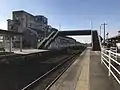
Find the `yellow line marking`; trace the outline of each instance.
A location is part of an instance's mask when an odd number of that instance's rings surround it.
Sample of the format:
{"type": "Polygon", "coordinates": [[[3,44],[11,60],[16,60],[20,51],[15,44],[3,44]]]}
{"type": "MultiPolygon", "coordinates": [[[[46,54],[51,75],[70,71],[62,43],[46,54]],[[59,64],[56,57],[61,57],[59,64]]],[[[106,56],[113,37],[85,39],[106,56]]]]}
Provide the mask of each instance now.
{"type": "Polygon", "coordinates": [[[89,58],[90,54],[90,51],[89,51],[86,53],[87,57],[86,55],[81,65],[82,67],[81,74],[80,74],[78,82],[76,86],[76,90],[89,90],[89,68],[90,56],[89,58]]]}

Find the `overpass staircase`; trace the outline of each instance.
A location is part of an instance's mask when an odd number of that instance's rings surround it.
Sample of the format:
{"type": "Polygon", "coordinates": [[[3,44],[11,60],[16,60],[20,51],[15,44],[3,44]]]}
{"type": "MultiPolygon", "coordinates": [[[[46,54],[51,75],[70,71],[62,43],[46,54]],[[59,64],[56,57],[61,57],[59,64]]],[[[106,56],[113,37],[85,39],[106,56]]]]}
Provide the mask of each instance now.
{"type": "MultiPolygon", "coordinates": [[[[59,34],[59,31],[52,31],[50,34],[41,41],[39,42],[37,48],[39,49],[43,48],[47,48],[55,39],[59,34]]],[[[92,50],[95,51],[101,51],[101,41],[99,36],[97,30],[93,30],[92,32],[91,30],[92,36],[92,50]]]]}
{"type": "Polygon", "coordinates": [[[95,51],[101,51],[101,44],[100,46],[101,42],[100,44],[101,40],[100,41],[99,36],[97,30],[93,30],[95,31],[92,31],[92,50],[95,51]]]}
{"type": "Polygon", "coordinates": [[[58,35],[59,31],[57,31],[54,35],[54,36],[49,39],[45,45],[44,48],[47,48],[55,39],[58,35]]]}
{"type": "Polygon", "coordinates": [[[57,36],[59,32],[60,31],[52,31],[51,33],[40,42],[38,44],[37,48],[39,49],[43,48],[47,48],[51,43],[53,40],[54,42],[54,40],[57,36]]]}

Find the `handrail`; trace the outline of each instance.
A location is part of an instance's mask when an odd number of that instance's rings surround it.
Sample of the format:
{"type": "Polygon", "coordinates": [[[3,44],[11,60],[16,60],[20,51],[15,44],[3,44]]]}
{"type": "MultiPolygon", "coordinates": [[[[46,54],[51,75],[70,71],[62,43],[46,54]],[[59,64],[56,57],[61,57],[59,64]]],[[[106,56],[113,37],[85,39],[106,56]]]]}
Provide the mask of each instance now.
{"type": "Polygon", "coordinates": [[[46,38],[49,39],[53,34],[54,32],[55,34],[55,31],[54,31],[46,38]]]}
{"type": "Polygon", "coordinates": [[[58,30],[54,35],[54,36],[50,38],[50,39],[45,45],[45,47],[56,37],[59,32],[58,30]]]}
{"type": "Polygon", "coordinates": [[[112,74],[116,81],[120,84],[120,80],[117,76],[116,74],[117,72],[119,76],[120,75],[120,71],[110,62],[115,62],[116,64],[120,66],[120,62],[117,61],[117,59],[112,58],[113,55],[120,56],[120,54],[114,52],[110,50],[106,50],[105,48],[101,48],[101,63],[102,63],[107,67],[109,74],[109,76],[112,74]],[[114,73],[113,69],[114,71],[115,69],[116,73],[114,73]],[[112,56],[110,55],[113,54],[112,56]],[[108,53],[105,53],[106,52],[108,53]]]}
{"type": "Polygon", "coordinates": [[[42,45],[45,41],[49,39],[55,31],[54,31],[50,33],[49,36],[44,38],[38,45],[38,47],[42,45]]]}
{"type": "Polygon", "coordinates": [[[118,56],[120,56],[120,54],[113,52],[110,50],[108,50],[104,48],[104,50],[103,48],[101,49],[106,51],[109,53],[109,52],[118,56]]]}
{"type": "Polygon", "coordinates": [[[54,34],[53,39],[56,37],[59,32],[58,30],[55,35],[54,34]]]}

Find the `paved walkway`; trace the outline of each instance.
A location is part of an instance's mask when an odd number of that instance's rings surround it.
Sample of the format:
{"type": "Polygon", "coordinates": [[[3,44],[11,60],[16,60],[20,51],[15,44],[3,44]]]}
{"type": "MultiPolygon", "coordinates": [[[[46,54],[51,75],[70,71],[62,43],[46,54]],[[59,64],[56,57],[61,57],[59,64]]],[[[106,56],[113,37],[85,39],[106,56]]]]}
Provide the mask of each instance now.
{"type": "Polygon", "coordinates": [[[112,78],[108,77],[108,73],[104,66],[100,64],[100,52],[92,51],[89,50],[91,49],[88,49],[84,51],[71,66],[60,78],[50,89],[51,90],[120,90],[120,85],[117,84],[112,78]]]}
{"type": "Polygon", "coordinates": [[[120,90],[120,89],[115,89],[114,83],[110,77],[108,75],[108,70],[104,67],[105,66],[101,64],[100,59],[100,52],[91,51],[90,56],[90,69],[89,67],[90,73],[89,77],[90,89],[88,90],[120,90]]]}

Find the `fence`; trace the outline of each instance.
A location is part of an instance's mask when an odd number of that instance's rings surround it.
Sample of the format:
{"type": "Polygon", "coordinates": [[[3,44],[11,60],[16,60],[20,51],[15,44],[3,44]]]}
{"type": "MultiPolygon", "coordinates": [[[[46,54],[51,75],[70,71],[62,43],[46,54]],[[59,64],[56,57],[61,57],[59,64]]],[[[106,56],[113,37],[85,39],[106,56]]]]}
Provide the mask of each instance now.
{"type": "Polygon", "coordinates": [[[118,57],[120,57],[120,54],[117,53],[117,51],[114,51],[117,49],[110,49],[108,50],[104,48],[101,48],[101,63],[105,65],[106,66],[108,70],[108,74],[109,76],[113,75],[113,76],[120,85],[120,70],[119,72],[120,66],[120,61],[117,60],[119,60],[118,57]],[[117,68],[116,69],[116,67],[117,67],[117,68]]]}

